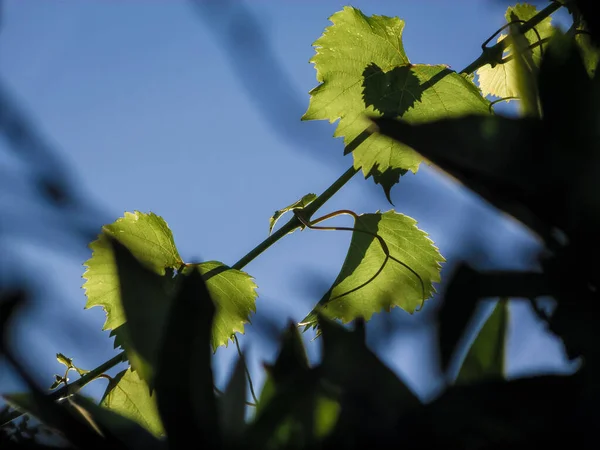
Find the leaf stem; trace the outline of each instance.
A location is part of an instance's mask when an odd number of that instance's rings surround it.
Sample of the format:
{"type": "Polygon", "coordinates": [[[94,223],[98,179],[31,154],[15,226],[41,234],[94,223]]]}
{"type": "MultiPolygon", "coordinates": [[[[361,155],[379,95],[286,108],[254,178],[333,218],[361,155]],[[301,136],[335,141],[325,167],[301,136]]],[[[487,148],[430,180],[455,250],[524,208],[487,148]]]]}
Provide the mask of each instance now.
{"type": "Polygon", "coordinates": [[[251,376],[240,348],[239,341],[236,334],[234,334],[233,337],[237,350],[239,356],[242,360],[242,361],[248,382],[251,395],[254,401],[255,405],[258,404],[258,400],[255,393],[251,376]]]}
{"type": "MultiPolygon", "coordinates": [[[[504,39],[491,47],[485,48],[481,55],[475,60],[461,71],[460,73],[471,74],[484,65],[495,63],[495,55],[502,54],[509,44],[508,40],[504,39]]],[[[521,26],[519,31],[524,34],[532,29],[545,19],[563,6],[563,4],[558,2],[553,2],[521,26]]]]}
{"type": "MultiPolygon", "coordinates": [[[[289,221],[239,260],[231,268],[239,270],[248,264],[281,238],[298,228],[302,227],[300,220],[294,215],[289,221]]],[[[308,219],[321,207],[359,171],[352,166],[328,188],[312,202],[306,208],[302,209],[304,217],[308,219]]]]}

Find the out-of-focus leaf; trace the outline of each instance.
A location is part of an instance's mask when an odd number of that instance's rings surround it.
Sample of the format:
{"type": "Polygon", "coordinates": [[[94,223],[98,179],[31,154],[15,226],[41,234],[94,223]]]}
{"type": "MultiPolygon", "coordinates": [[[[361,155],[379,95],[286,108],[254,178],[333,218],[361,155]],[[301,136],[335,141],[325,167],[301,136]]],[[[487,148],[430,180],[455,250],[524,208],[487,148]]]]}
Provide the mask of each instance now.
{"type": "Polygon", "coordinates": [[[158,449],[165,448],[165,442],[157,439],[136,421],[105,407],[100,406],[83,396],[77,394],[69,399],[74,404],[88,412],[99,427],[103,430],[107,430],[120,441],[130,449],[158,449]]]}
{"type": "Polygon", "coordinates": [[[2,396],[9,405],[18,410],[37,418],[45,425],[50,428],[58,431],[72,444],[80,448],[99,450],[111,446],[116,449],[124,449],[125,447],[115,440],[112,435],[101,434],[95,422],[67,404],[59,404],[38,393],[15,393],[2,396]]]}
{"type": "Polygon", "coordinates": [[[260,398],[255,419],[249,428],[247,436],[249,444],[252,448],[312,448],[320,438],[327,434],[332,409],[327,400],[333,401],[320,388],[318,372],[310,369],[301,336],[294,324],[290,324],[283,334],[281,350],[274,364],[267,366],[267,379],[260,398]]]}
{"type": "Polygon", "coordinates": [[[243,433],[246,426],[245,420],[246,402],[246,393],[247,391],[245,373],[245,361],[242,356],[237,361],[226,389],[223,394],[218,399],[219,416],[221,429],[224,440],[231,442],[235,442],[243,433]]]}
{"type": "Polygon", "coordinates": [[[440,354],[442,370],[447,371],[451,358],[456,349],[457,344],[464,332],[469,321],[473,315],[478,300],[477,291],[474,289],[476,281],[479,275],[477,271],[464,264],[460,264],[453,275],[447,287],[442,304],[438,312],[438,343],[440,354]]]}
{"type": "Polygon", "coordinates": [[[503,379],[505,376],[505,364],[509,317],[509,306],[508,299],[501,299],[496,305],[493,311],[479,332],[472,344],[463,362],[455,383],[470,383],[484,379],[503,379]]]}
{"type": "Polygon", "coordinates": [[[420,401],[406,384],[401,380],[368,349],[365,342],[364,322],[360,321],[353,332],[325,318],[321,318],[321,326],[323,337],[323,359],[320,369],[324,379],[333,391],[337,392],[341,408],[335,428],[327,438],[330,443],[337,442],[340,447],[366,445],[367,436],[377,435],[384,436],[394,428],[404,415],[409,415],[421,406],[420,401]]]}
{"type": "Polygon", "coordinates": [[[195,268],[183,276],[180,290],[174,299],[168,313],[159,355],[156,376],[156,392],[159,410],[170,444],[174,448],[187,448],[191,441],[200,448],[219,448],[221,444],[219,413],[214,392],[214,382],[211,364],[211,339],[215,310],[215,306],[200,271],[195,268]]]}
{"type": "Polygon", "coordinates": [[[126,324],[121,333],[126,353],[133,369],[152,387],[155,373],[158,350],[163,333],[164,323],[171,304],[171,298],[176,289],[174,278],[166,275],[161,276],[141,264],[126,247],[117,240],[109,238],[112,245],[112,252],[116,263],[120,292],[116,295],[120,299],[126,320],[126,324]]]}

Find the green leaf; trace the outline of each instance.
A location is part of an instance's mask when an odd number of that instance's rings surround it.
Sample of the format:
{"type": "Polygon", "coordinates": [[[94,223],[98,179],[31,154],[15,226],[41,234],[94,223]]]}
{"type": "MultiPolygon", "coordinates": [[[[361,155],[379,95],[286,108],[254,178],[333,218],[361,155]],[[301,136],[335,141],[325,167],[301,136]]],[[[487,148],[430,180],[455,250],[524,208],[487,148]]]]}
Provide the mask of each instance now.
{"type": "Polygon", "coordinates": [[[271,234],[273,228],[280,217],[287,212],[297,209],[303,209],[311,203],[317,198],[316,194],[310,193],[305,195],[299,200],[284,208],[280,210],[275,211],[274,215],[270,218],[269,223],[269,234],[271,234]]]}
{"type": "Polygon", "coordinates": [[[116,375],[110,382],[100,404],[105,407],[137,423],[156,436],[160,436],[164,435],[164,429],[158,411],[156,399],[156,395],[150,395],[150,390],[147,383],[135,372],[128,368],[116,375]]]}
{"type": "Polygon", "coordinates": [[[437,319],[438,323],[438,345],[442,370],[446,372],[459,341],[472,317],[478,303],[478,296],[475,287],[479,281],[480,274],[465,263],[459,263],[447,285],[443,301],[438,311],[437,319]]]}
{"type": "Polygon", "coordinates": [[[119,327],[120,338],[123,342],[123,346],[133,369],[138,372],[141,378],[149,383],[152,389],[156,366],[156,359],[160,342],[163,337],[163,330],[166,317],[171,304],[171,298],[175,291],[176,283],[175,279],[170,275],[161,276],[141,264],[126,247],[113,238],[108,237],[111,242],[119,280],[121,305],[125,313],[126,323],[119,327]]]}
{"type": "Polygon", "coordinates": [[[328,433],[332,425],[331,413],[336,411],[330,403],[338,404],[324,391],[319,379],[319,371],[310,369],[301,336],[295,324],[291,323],[283,333],[281,350],[274,364],[266,366],[267,379],[263,388],[254,421],[249,425],[246,435],[249,448],[315,448],[316,441],[328,433]]]}
{"type": "Polygon", "coordinates": [[[97,240],[91,243],[92,257],[84,264],[88,267],[83,276],[86,281],[83,285],[87,298],[86,308],[97,306],[103,307],[107,315],[103,330],[115,329],[125,322],[125,318],[119,295],[119,283],[113,253],[109,243],[108,236],[115,238],[122,244],[142,263],[158,275],[165,275],[167,268],[178,269],[183,263],[174,244],[173,236],[167,224],[161,217],[151,213],[147,214],[136,211],[132,213],[126,212],[124,217],[118,219],[112,224],[103,226],[102,231],[97,240]]]}
{"type": "Polygon", "coordinates": [[[402,37],[405,22],[400,19],[383,16],[366,16],[359,10],[349,6],[329,17],[333,23],[313,45],[316,49],[316,54],[311,60],[317,70],[317,79],[321,84],[312,90],[309,107],[302,120],[340,120],[334,136],[344,138],[347,154],[352,150],[355,168],[362,168],[365,178],[375,174],[375,182],[380,182],[389,198],[389,189],[398,179],[398,169],[416,172],[421,161],[420,157],[408,147],[381,136],[370,135],[362,141],[361,135],[370,125],[365,113],[399,117],[416,122],[469,113],[489,114],[488,104],[471,81],[441,65],[436,66],[411,64],[403,48],[402,37]],[[382,176],[389,170],[396,170],[395,176],[382,176]]]}
{"type": "Polygon", "coordinates": [[[441,263],[445,261],[426,233],[417,228],[415,220],[392,210],[384,213],[366,214],[360,215],[356,221],[349,250],[340,272],[332,287],[322,298],[315,309],[302,321],[302,325],[317,326],[317,311],[330,318],[339,319],[346,323],[360,317],[369,320],[373,313],[397,306],[412,314],[427,299],[432,296],[435,290],[432,284],[440,281],[441,263]],[[385,243],[389,251],[390,258],[386,261],[386,256],[381,243],[374,235],[378,235],[385,243]]]}
{"type": "Polygon", "coordinates": [[[64,365],[69,369],[73,368],[72,358],[69,358],[67,357],[61,353],[57,353],[56,355],[57,359],[58,362],[64,365]]]}
{"type": "Polygon", "coordinates": [[[505,377],[505,358],[509,319],[509,304],[507,299],[501,299],[496,305],[493,311],[479,332],[468,352],[464,360],[455,383],[470,383],[484,379],[501,379],[505,377]]]}
{"type": "MultiPolygon", "coordinates": [[[[150,273],[145,278],[145,282],[136,281],[131,284],[131,305],[145,314],[145,323],[143,327],[154,349],[159,334],[157,331],[164,320],[164,310],[169,307],[168,303],[174,292],[173,272],[185,265],[183,272],[189,271],[194,264],[184,264],[175,246],[172,234],[165,221],[153,213],[146,214],[137,212],[127,214],[110,225],[106,225],[98,239],[90,244],[93,251],[92,257],[85,263],[87,269],[83,276],[87,281],[83,284],[88,300],[85,307],[102,306],[108,315],[103,329],[111,330],[111,336],[115,336],[115,346],[121,346],[127,350],[124,342],[127,331],[122,325],[126,322],[114,254],[109,242],[110,236],[126,247],[131,253],[150,273]],[[151,277],[152,272],[158,276],[151,277]]],[[[209,261],[198,265],[201,272],[205,277],[218,311],[213,330],[213,350],[222,345],[227,345],[229,339],[236,332],[244,333],[244,324],[249,322],[249,315],[255,311],[256,286],[248,274],[228,267],[219,262],[209,261]]],[[[140,361],[132,362],[136,369],[140,365],[140,361]]]]}
{"type": "MultiPolygon", "coordinates": [[[[518,65],[514,59],[502,64],[498,64],[493,67],[488,64],[478,69],[477,71],[479,86],[484,96],[490,95],[496,97],[502,98],[509,97],[519,97],[520,93],[518,83],[519,74],[518,65]]],[[[553,32],[553,28],[551,24],[551,17],[549,16],[537,25],[534,30],[529,31],[523,35],[530,45],[536,43],[540,38],[543,39],[550,37],[553,32]]],[[[510,23],[512,15],[520,20],[527,21],[538,13],[534,5],[523,3],[508,8],[505,15],[507,23],[510,23]]],[[[531,56],[535,64],[539,66],[544,45],[532,49],[531,56]]],[[[506,58],[511,55],[511,46],[509,45],[503,56],[506,58]]],[[[507,34],[501,34],[497,40],[499,42],[507,37],[507,34]]]]}
{"type": "Polygon", "coordinates": [[[367,347],[364,321],[358,320],[354,330],[350,330],[343,326],[326,318],[320,317],[323,339],[323,360],[319,369],[323,378],[322,384],[329,386],[331,390],[338,393],[339,404],[343,406],[340,413],[335,419],[337,425],[329,438],[331,443],[335,442],[339,448],[350,448],[367,429],[373,436],[384,435],[386,431],[395,428],[403,422],[402,418],[421,405],[419,400],[408,386],[367,347]]]}
{"type": "Polygon", "coordinates": [[[221,345],[227,346],[234,333],[244,333],[244,324],[250,323],[249,315],[257,310],[255,304],[257,295],[256,290],[257,286],[250,275],[242,271],[231,268],[217,261],[209,261],[196,265],[188,264],[182,273],[187,273],[192,267],[197,266],[205,281],[216,308],[216,314],[213,322],[212,341],[213,352],[221,345]]]}
{"type": "Polygon", "coordinates": [[[102,430],[108,430],[112,436],[116,438],[128,448],[151,449],[155,449],[164,448],[161,442],[136,422],[112,410],[98,405],[89,399],[78,394],[74,394],[70,399],[71,404],[76,405],[79,411],[85,411],[102,430]]]}
{"type": "Polygon", "coordinates": [[[170,308],[160,349],[156,371],[156,393],[159,411],[164,424],[171,448],[187,448],[190,442],[195,442],[199,448],[221,448],[218,411],[214,391],[214,381],[211,364],[211,336],[212,324],[215,314],[215,306],[202,276],[197,269],[193,269],[182,277],[181,287],[170,308]]]}

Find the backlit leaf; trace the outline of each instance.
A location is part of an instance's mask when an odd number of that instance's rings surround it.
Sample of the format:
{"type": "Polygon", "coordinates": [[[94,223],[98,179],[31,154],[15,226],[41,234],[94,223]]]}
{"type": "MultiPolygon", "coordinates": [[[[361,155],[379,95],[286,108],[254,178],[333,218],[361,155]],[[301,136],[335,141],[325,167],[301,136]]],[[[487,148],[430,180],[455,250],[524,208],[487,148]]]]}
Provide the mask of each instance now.
{"type": "Polygon", "coordinates": [[[316,53],[311,60],[317,70],[317,79],[321,84],[312,90],[309,107],[302,120],[340,120],[333,136],[344,137],[347,152],[353,151],[354,167],[361,168],[365,177],[373,175],[376,182],[381,183],[388,197],[391,186],[397,182],[402,170],[417,171],[421,158],[408,147],[378,135],[369,135],[362,141],[361,136],[369,125],[364,113],[398,117],[417,122],[470,113],[489,113],[488,104],[470,80],[450,70],[445,66],[415,65],[411,64],[404,50],[402,39],[404,20],[383,16],[366,16],[359,10],[349,6],[329,17],[333,23],[315,43],[316,53]],[[395,171],[394,176],[383,176],[389,170],[395,171]]]}
{"type": "MultiPolygon", "coordinates": [[[[242,271],[231,268],[217,261],[208,261],[198,265],[199,271],[203,276],[217,310],[213,323],[212,345],[214,351],[221,345],[227,346],[229,341],[236,332],[244,334],[244,323],[250,323],[249,315],[256,311],[255,301],[257,296],[256,290],[257,286],[250,275],[242,271]]],[[[184,270],[185,274],[195,265],[188,265],[184,270]]]]}
{"type": "Polygon", "coordinates": [[[398,306],[411,314],[436,292],[432,284],[440,281],[441,263],[445,261],[426,233],[417,228],[416,220],[391,210],[384,213],[366,214],[360,215],[355,223],[349,250],[340,273],[333,285],[320,301],[315,309],[302,321],[302,325],[317,326],[317,311],[330,318],[339,319],[346,323],[359,317],[369,320],[373,313],[398,306]],[[381,237],[389,250],[390,257],[384,266],[386,256],[381,244],[374,234],[381,237]]]}
{"type": "MultiPolygon", "coordinates": [[[[131,303],[137,308],[145,309],[145,302],[152,300],[155,306],[167,301],[173,294],[173,272],[183,267],[185,273],[195,264],[185,264],[179,255],[174,243],[173,236],[165,221],[153,213],[146,214],[137,212],[126,214],[112,224],[104,226],[98,239],[89,245],[93,251],[92,256],[85,264],[87,269],[83,276],[86,280],[83,286],[88,300],[85,307],[102,306],[108,315],[103,329],[112,331],[110,336],[115,336],[115,345],[124,346],[124,338],[126,317],[121,301],[119,280],[113,251],[110,246],[108,236],[116,239],[129,250],[134,257],[148,270],[157,275],[155,282],[142,284],[131,290],[139,300],[140,304],[131,303]]],[[[222,345],[226,345],[233,334],[244,331],[244,324],[249,322],[249,315],[255,311],[256,286],[251,276],[241,271],[232,269],[217,261],[209,261],[198,264],[200,271],[204,276],[211,295],[217,307],[217,315],[214,322],[213,335],[213,350],[222,345]]],[[[157,333],[164,320],[161,308],[147,308],[149,317],[156,326],[148,328],[147,333],[157,333]]]]}
{"type": "Polygon", "coordinates": [[[183,262],[176,249],[172,234],[166,222],[160,217],[152,213],[147,214],[136,211],[132,213],[126,212],[124,217],[117,219],[113,224],[102,226],[102,232],[96,241],[91,243],[92,257],[84,264],[88,267],[83,276],[86,280],[83,285],[87,298],[86,308],[97,306],[103,307],[107,315],[103,330],[114,329],[125,322],[124,312],[119,299],[119,285],[116,267],[112,250],[107,235],[115,238],[122,244],[144,265],[160,275],[164,275],[167,268],[177,269],[183,262]]]}
{"type": "MultiPolygon", "coordinates": [[[[502,64],[498,64],[493,67],[488,64],[478,69],[477,72],[479,85],[483,95],[485,96],[489,95],[500,98],[511,97],[519,97],[520,93],[518,87],[518,67],[514,59],[502,64]]],[[[544,39],[550,37],[553,32],[553,28],[551,24],[551,17],[547,17],[535,27],[535,30],[528,31],[524,35],[530,45],[536,43],[540,39],[544,39]]],[[[523,3],[508,8],[505,15],[508,24],[511,19],[511,15],[515,15],[520,20],[527,21],[538,13],[534,5],[523,3]]],[[[543,45],[533,48],[531,55],[534,63],[539,66],[541,59],[542,52],[545,47],[543,45]]],[[[510,45],[504,53],[505,58],[511,54],[511,47],[510,45]]],[[[499,42],[507,37],[507,33],[499,36],[497,40],[499,42]]]]}
{"type": "Polygon", "coordinates": [[[150,391],[146,382],[141,379],[138,374],[130,369],[118,373],[109,384],[101,402],[101,406],[105,407],[139,424],[156,436],[160,436],[164,434],[164,429],[158,411],[155,395],[150,395],[150,391]]]}

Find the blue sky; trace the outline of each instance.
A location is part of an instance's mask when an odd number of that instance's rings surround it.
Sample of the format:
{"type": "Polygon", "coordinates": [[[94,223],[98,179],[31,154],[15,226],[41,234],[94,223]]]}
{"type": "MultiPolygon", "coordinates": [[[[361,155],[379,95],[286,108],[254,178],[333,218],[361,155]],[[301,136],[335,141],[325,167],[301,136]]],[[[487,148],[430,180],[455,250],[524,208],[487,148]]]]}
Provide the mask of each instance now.
{"type": "MultiPolygon", "coordinates": [[[[253,39],[238,26],[230,26],[239,8],[212,10],[206,0],[195,10],[188,1],[148,0],[110,1],[5,0],[0,41],[0,79],[63,158],[74,175],[78,194],[101,212],[89,218],[98,228],[129,211],[156,212],[168,221],[183,259],[218,260],[231,265],[268,235],[268,220],[274,211],[310,192],[321,193],[351,165],[351,156],[343,157],[342,140],[331,137],[336,126],[323,122],[299,122],[309,100],[308,91],[317,85],[314,68],[308,62],[314,51],[311,45],[322,33],[330,15],[349,3],[367,14],[398,16],[405,20],[404,47],[412,63],[447,64],[459,71],[479,55],[481,43],[503,23],[506,3],[489,0],[422,0],[402,1],[258,0],[245,2],[256,22],[241,22],[252,31],[259,29],[264,41],[253,39]]],[[[84,244],[71,245],[62,252],[52,245],[41,227],[34,242],[16,220],[1,223],[9,235],[0,244],[6,255],[0,268],[0,276],[23,276],[34,280],[38,286],[36,302],[17,333],[21,355],[49,386],[59,367],[54,354],[62,351],[83,368],[93,368],[115,354],[107,332],[100,331],[105,318],[102,309],[83,310],[82,264],[91,254],[84,244]]],[[[532,266],[537,243],[520,225],[494,211],[433,169],[424,166],[417,175],[408,175],[391,191],[396,210],[415,218],[449,261],[468,255],[478,268],[525,269],[532,266]]],[[[250,347],[250,363],[256,384],[261,385],[259,362],[273,358],[277,343],[260,338],[260,313],[268,313],[282,327],[287,319],[301,320],[336,276],[346,253],[351,234],[306,230],[287,237],[245,268],[259,284],[258,317],[240,340],[244,348],[250,347]]],[[[434,329],[420,318],[395,310],[391,316],[405,330],[372,346],[422,396],[430,395],[439,379],[428,355],[435,343],[434,329]]],[[[508,372],[514,376],[536,370],[565,370],[560,343],[546,335],[525,304],[513,304],[508,372]]],[[[357,175],[321,211],[351,209],[359,213],[391,209],[379,187],[357,175]]],[[[19,194],[8,194],[2,186],[0,205],[22,221],[30,220],[19,194]]],[[[234,347],[219,349],[215,357],[218,380],[221,385],[236,351],[234,347]]],[[[0,145],[0,163],[18,172],[18,164],[6,154],[4,141],[0,145]]],[[[317,358],[319,344],[306,334],[308,350],[312,359],[317,358]]],[[[0,372],[1,389],[10,390],[15,382],[4,372],[0,372]]],[[[86,392],[101,395],[105,381],[95,382],[86,392]]],[[[384,317],[376,316],[369,327],[384,327],[384,317]]]]}

